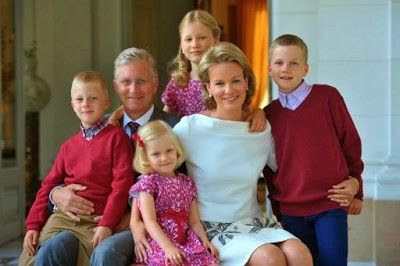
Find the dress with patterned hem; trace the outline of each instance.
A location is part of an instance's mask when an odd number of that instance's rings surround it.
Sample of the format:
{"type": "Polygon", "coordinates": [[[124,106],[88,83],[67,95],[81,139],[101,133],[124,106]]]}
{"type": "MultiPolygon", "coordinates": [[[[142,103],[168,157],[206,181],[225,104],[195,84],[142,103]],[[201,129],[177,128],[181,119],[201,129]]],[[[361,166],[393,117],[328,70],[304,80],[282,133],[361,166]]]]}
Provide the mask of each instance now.
{"type": "Polygon", "coordinates": [[[217,248],[223,265],[233,266],[246,264],[253,252],[262,245],[269,243],[276,243],[297,238],[286,231],[271,217],[265,218],[261,213],[257,200],[257,183],[263,168],[267,163],[272,169],[276,169],[276,165],[273,140],[270,127],[259,133],[248,133],[248,122],[227,121],[213,118],[200,114],[195,114],[183,118],[174,128],[175,132],[187,155],[186,165],[189,175],[193,177],[198,193],[199,212],[209,238],[217,248]]]}

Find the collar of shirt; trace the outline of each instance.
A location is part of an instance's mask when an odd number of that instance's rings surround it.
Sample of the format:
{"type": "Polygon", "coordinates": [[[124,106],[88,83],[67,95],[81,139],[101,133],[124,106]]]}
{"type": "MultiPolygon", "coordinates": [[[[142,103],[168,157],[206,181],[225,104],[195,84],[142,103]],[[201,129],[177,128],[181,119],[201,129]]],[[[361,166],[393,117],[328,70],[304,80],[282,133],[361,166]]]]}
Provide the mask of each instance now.
{"type": "Polygon", "coordinates": [[[292,92],[288,94],[285,94],[281,92],[279,92],[279,100],[283,108],[285,108],[289,109],[293,111],[299,107],[309,94],[311,90],[312,86],[308,84],[303,80],[301,84],[297,89],[292,92]]]}
{"type": "Polygon", "coordinates": [[[80,127],[82,134],[82,135],[86,140],[90,140],[95,136],[103,129],[108,126],[108,121],[109,115],[104,115],[102,119],[98,122],[93,127],[86,129],[80,123],[80,127]]]}
{"type": "Polygon", "coordinates": [[[133,122],[135,122],[139,124],[140,125],[146,124],[150,119],[150,118],[153,113],[155,107],[152,105],[150,109],[142,116],[136,120],[132,120],[124,111],[123,120],[123,127],[126,134],[130,137],[131,137],[131,131],[129,125],[128,127],[128,123],[133,122]]]}

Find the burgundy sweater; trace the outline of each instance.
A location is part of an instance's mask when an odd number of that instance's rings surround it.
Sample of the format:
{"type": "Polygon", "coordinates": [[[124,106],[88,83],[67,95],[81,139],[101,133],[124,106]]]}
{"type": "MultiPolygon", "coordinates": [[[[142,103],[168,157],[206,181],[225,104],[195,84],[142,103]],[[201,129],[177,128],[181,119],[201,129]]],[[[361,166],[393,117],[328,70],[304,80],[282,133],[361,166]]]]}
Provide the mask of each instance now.
{"type": "Polygon", "coordinates": [[[360,189],[356,197],[361,199],[363,195],[361,175],[363,168],[363,163],[361,159],[361,140],[341,95],[335,88],[327,85],[313,85],[311,92],[299,107],[294,111],[283,108],[278,100],[274,100],[264,109],[266,116],[272,127],[272,133],[275,140],[278,170],[272,178],[272,199],[279,202],[280,212],[285,215],[298,216],[305,216],[317,214],[335,208],[340,208],[339,204],[328,199],[328,191],[332,186],[345,180],[350,176],[357,178],[360,183],[360,189]]]}
{"type": "Polygon", "coordinates": [[[84,138],[80,132],[67,140],[61,147],[51,170],[47,176],[43,181],[28,215],[26,222],[26,230],[41,230],[48,218],[47,205],[48,207],[48,196],[52,189],[62,183],[66,185],[77,183],[87,186],[86,190],[75,193],[94,203],[94,214],[99,215],[103,215],[99,225],[109,227],[112,229],[117,225],[122,217],[127,206],[129,189],[133,183],[132,168],[132,146],[129,139],[121,128],[109,125],[100,132],[89,141],[84,138]]]}

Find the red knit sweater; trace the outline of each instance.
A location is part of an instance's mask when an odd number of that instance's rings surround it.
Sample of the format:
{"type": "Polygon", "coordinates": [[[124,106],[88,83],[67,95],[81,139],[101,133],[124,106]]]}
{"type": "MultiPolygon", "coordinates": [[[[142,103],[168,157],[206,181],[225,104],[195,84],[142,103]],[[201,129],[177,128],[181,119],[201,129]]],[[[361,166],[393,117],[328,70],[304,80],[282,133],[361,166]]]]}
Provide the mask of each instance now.
{"type": "Polygon", "coordinates": [[[274,100],[264,109],[266,116],[272,127],[272,133],[275,140],[278,170],[273,179],[273,199],[279,202],[280,212],[285,215],[300,216],[312,215],[335,208],[340,208],[339,204],[328,199],[328,189],[351,176],[358,178],[360,183],[360,190],[356,197],[363,198],[361,174],[363,170],[363,163],[361,159],[361,140],[340,93],[335,88],[325,85],[313,85],[311,92],[299,107],[293,111],[283,108],[278,100],[274,100]]]}
{"type": "Polygon", "coordinates": [[[133,183],[132,166],[132,146],[129,139],[121,128],[109,125],[100,132],[89,141],[83,138],[81,131],[66,141],[61,147],[51,171],[43,181],[28,215],[26,222],[26,230],[41,230],[48,218],[48,214],[47,209],[49,192],[56,186],[62,183],[66,185],[74,183],[78,183],[87,187],[86,190],[75,193],[94,203],[94,214],[103,215],[99,225],[109,227],[113,229],[119,222],[127,206],[128,194],[130,188],[133,183]]]}

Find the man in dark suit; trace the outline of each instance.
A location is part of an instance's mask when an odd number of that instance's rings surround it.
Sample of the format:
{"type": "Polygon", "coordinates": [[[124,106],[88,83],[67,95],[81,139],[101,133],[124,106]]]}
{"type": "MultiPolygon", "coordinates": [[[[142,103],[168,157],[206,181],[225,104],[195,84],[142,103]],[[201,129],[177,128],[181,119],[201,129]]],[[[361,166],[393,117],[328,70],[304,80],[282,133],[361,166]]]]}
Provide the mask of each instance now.
{"type": "MultiPolygon", "coordinates": [[[[154,106],[153,101],[154,96],[158,88],[158,76],[154,60],[148,52],[142,49],[134,48],[128,48],[119,54],[114,63],[114,87],[122,102],[124,110],[123,117],[119,120],[121,125],[128,136],[132,135],[133,126],[143,125],[151,120],[160,119],[166,121],[172,128],[180,119],[170,115],[159,109],[154,106]]],[[[129,213],[123,219],[119,227],[121,231],[116,233],[99,244],[92,255],[91,260],[91,265],[129,265],[133,259],[134,248],[136,254],[145,254],[145,250],[150,248],[145,236],[144,224],[140,221],[136,223],[134,229],[135,246],[131,232],[129,229],[129,213]]],[[[64,232],[59,237],[55,237],[45,242],[39,250],[36,258],[36,262],[42,262],[47,265],[75,265],[79,243],[76,237],[70,232],[64,232]]],[[[86,188],[79,184],[73,184],[68,186],[55,188],[50,195],[50,200],[62,211],[68,215],[73,219],[79,219],[77,214],[90,214],[93,210],[93,203],[75,194],[76,191],[84,190],[86,188]]]]}

